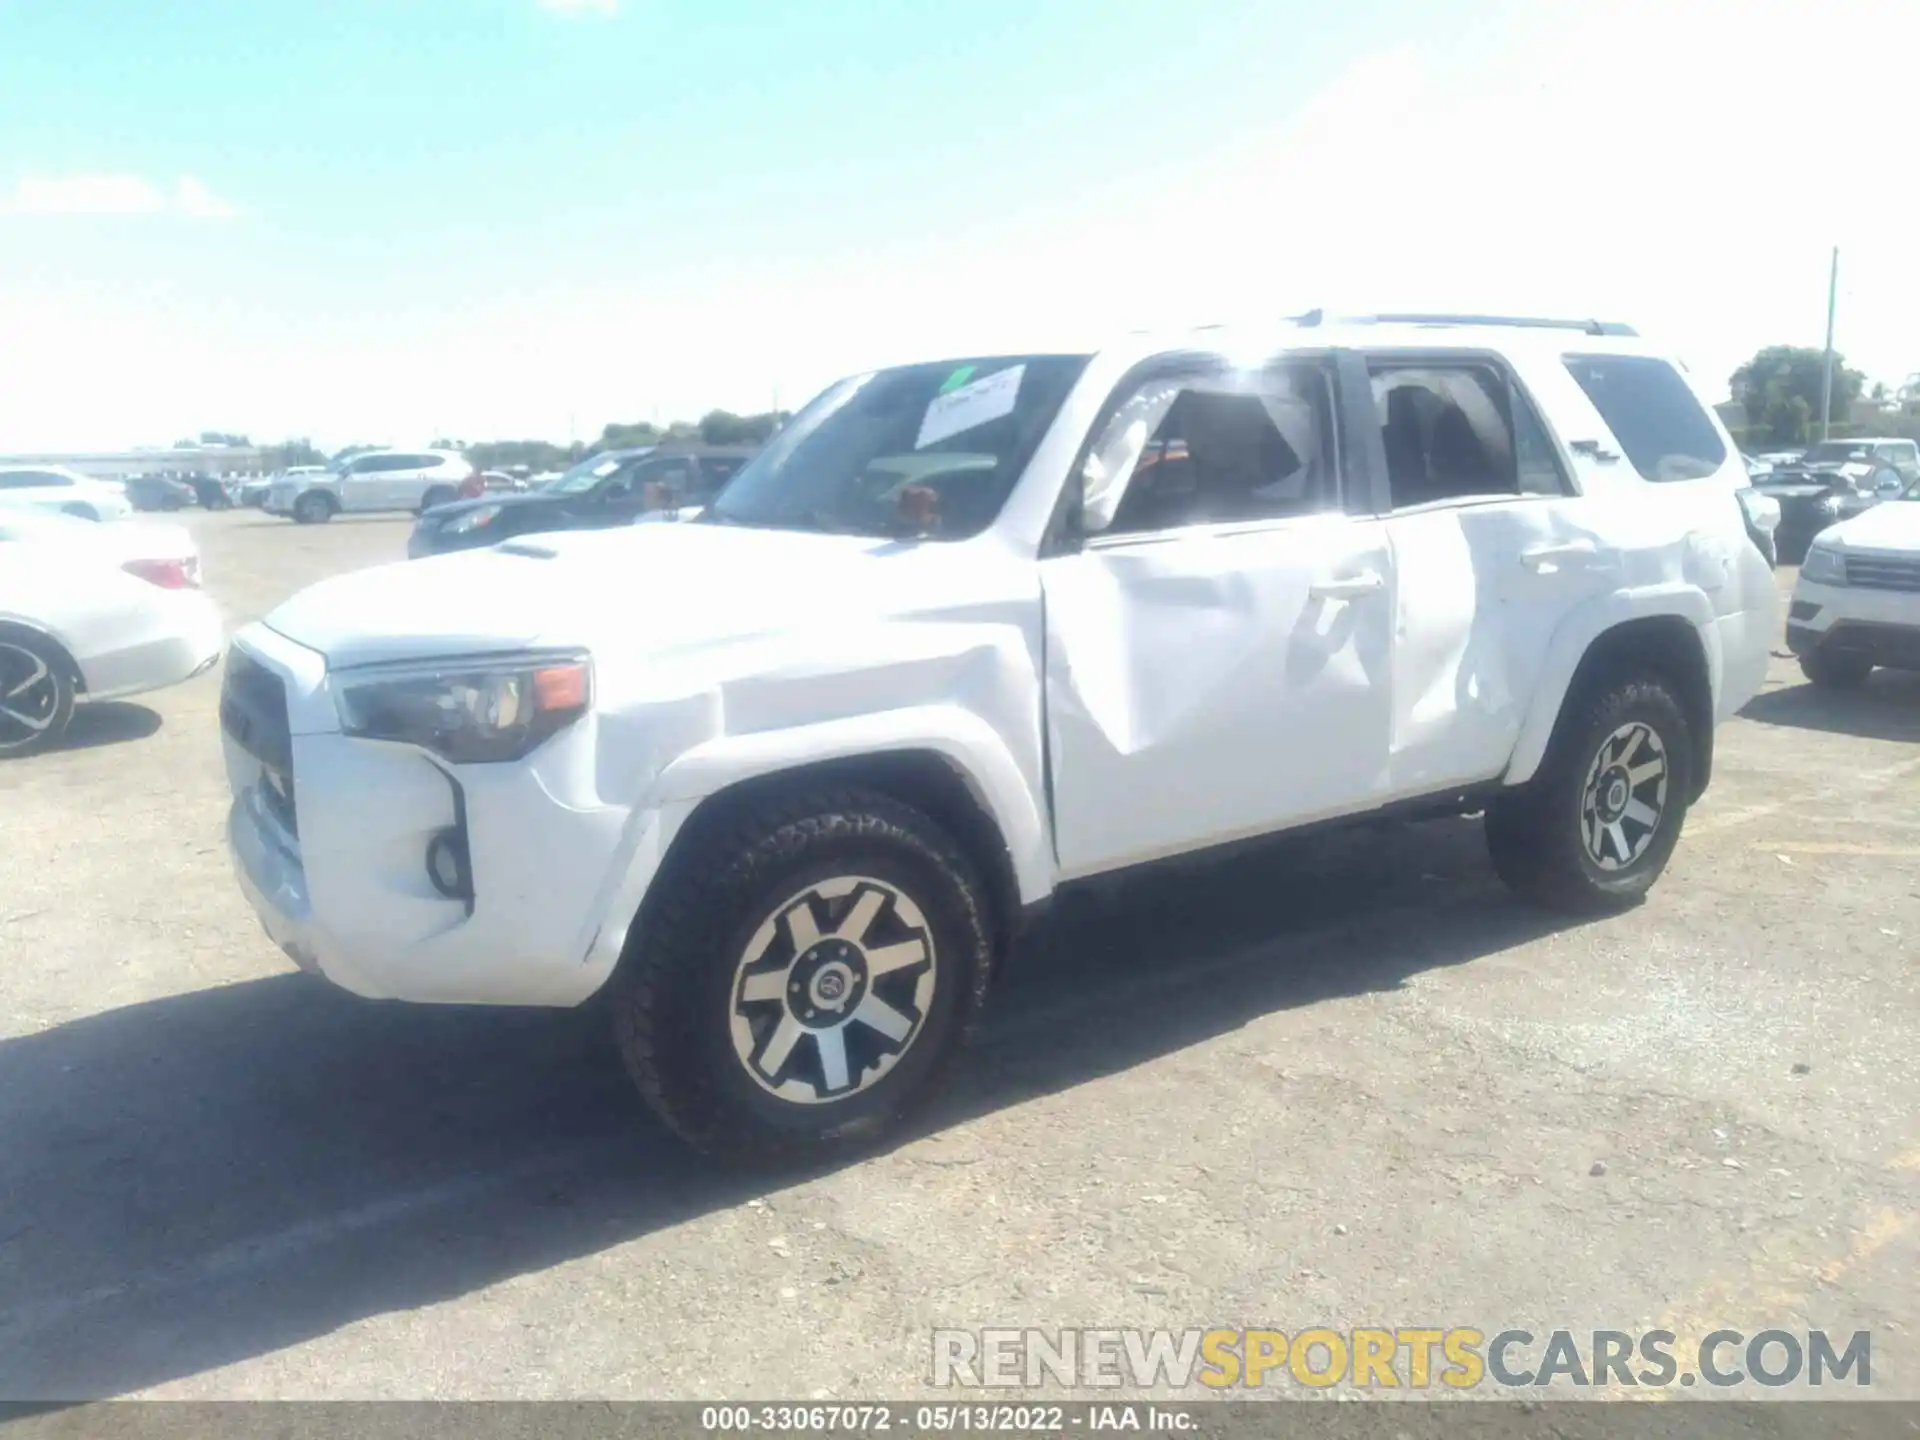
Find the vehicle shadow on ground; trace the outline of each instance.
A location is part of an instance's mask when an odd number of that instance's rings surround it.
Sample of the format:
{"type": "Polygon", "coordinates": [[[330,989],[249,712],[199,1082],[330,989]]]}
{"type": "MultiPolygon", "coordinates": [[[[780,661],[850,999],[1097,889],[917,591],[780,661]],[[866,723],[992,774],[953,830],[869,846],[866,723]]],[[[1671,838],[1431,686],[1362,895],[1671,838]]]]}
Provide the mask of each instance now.
{"type": "Polygon", "coordinates": [[[119,701],[87,702],[76,707],[67,732],[55,750],[81,750],[141,740],[151,737],[161,729],[163,721],[159,713],[143,705],[119,701]]]}
{"type": "Polygon", "coordinates": [[[1920,674],[1879,669],[1856,691],[1823,691],[1808,683],[1761,693],[1740,712],[1746,718],[1768,724],[1883,740],[1920,742],[1920,674]]]}
{"type": "MultiPolygon", "coordinates": [[[[0,1395],[4,1399],[67,1399],[120,1394],[293,1346],[368,1316],[434,1304],[788,1187],[799,1177],[724,1173],[685,1154],[646,1114],[613,1055],[603,1015],[421,1008],[358,1002],[302,975],[286,974],[127,1007],[0,1043],[0,1395]]],[[[1399,985],[1410,975],[1519,945],[1563,924],[1507,898],[1485,864],[1478,823],[1447,820],[1275,843],[1205,867],[1165,871],[1080,903],[1063,902],[1049,937],[1016,956],[956,1085],[917,1129],[923,1135],[1130,1067],[1287,1008],[1399,985]]]]}

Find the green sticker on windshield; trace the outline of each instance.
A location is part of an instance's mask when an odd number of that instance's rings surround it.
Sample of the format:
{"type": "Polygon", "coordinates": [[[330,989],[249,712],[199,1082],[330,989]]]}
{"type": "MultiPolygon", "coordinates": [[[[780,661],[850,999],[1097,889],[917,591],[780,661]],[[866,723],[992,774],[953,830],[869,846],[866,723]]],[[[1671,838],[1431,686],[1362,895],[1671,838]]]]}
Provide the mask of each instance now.
{"type": "Polygon", "coordinates": [[[937,393],[944,394],[954,390],[963,385],[973,376],[977,367],[973,365],[965,365],[958,368],[950,374],[937,393]]]}

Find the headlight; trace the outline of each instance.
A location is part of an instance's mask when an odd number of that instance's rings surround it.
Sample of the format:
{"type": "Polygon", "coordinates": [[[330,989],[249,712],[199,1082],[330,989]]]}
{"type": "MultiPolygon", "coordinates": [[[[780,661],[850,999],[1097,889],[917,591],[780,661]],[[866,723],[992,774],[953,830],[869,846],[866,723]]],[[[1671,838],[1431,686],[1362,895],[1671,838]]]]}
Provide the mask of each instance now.
{"type": "Polygon", "coordinates": [[[464,533],[490,524],[501,512],[501,507],[496,505],[487,505],[459,514],[447,522],[443,528],[443,533],[464,533]]]}
{"type": "Polygon", "coordinates": [[[1812,582],[1831,585],[1846,585],[1845,560],[1837,550],[1816,544],[1808,550],[1800,571],[1801,578],[1812,582]]]}
{"type": "Polygon", "coordinates": [[[1748,523],[1757,529],[1770,532],[1777,528],[1781,512],[1778,500],[1748,487],[1737,492],[1738,498],[1748,523]]]}
{"type": "Polygon", "coordinates": [[[494,657],[467,662],[453,660],[370,666],[339,672],[334,681],[336,706],[346,735],[416,744],[459,764],[518,760],[585,713],[591,702],[591,665],[586,655],[575,652],[494,657]]]}

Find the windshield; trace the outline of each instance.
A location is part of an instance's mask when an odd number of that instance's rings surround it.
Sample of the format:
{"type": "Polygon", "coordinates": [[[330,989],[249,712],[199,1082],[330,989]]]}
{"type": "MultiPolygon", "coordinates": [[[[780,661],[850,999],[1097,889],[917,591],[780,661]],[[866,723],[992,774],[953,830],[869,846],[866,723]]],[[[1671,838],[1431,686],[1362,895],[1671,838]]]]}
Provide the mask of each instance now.
{"type": "Polygon", "coordinates": [[[711,502],[703,522],[853,534],[955,540],[977,534],[995,519],[1016,480],[1085,365],[1088,357],[1050,355],[982,358],[899,367],[850,378],[833,385],[790,422],[711,502]]]}
{"type": "Polygon", "coordinates": [[[1839,463],[1849,461],[1864,461],[1870,457],[1870,447],[1836,442],[1825,442],[1811,447],[1802,457],[1803,462],[1811,464],[1826,463],[1839,463]]]}
{"type": "Polygon", "coordinates": [[[582,461],[547,483],[542,489],[548,494],[579,494],[590,490],[607,477],[615,473],[633,457],[627,456],[596,455],[582,461]]]}

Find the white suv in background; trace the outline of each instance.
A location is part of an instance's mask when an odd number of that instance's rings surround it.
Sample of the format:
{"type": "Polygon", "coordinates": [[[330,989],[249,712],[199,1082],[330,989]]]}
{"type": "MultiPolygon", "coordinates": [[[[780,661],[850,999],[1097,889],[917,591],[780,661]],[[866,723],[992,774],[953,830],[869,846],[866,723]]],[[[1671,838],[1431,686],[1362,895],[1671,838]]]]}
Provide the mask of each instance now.
{"type": "Polygon", "coordinates": [[[1812,542],[1798,576],[1788,616],[1787,640],[1808,679],[1818,686],[1837,689],[1855,688],[1865,682],[1875,665],[1920,671],[1920,480],[1892,499],[1823,531],[1812,542]]]}
{"type": "Polygon", "coordinates": [[[340,513],[387,512],[418,513],[458,498],[460,487],[476,473],[470,463],[457,452],[432,450],[416,451],[385,450],[365,452],[333,463],[316,473],[287,472],[270,487],[263,506],[270,513],[290,516],[301,524],[323,522],[340,513]]]}
{"type": "Polygon", "coordinates": [[[1759,690],[1780,620],[1772,570],[1748,532],[1741,457],[1677,367],[1620,326],[1430,317],[1330,322],[1314,317],[1129,340],[1100,353],[983,356],[893,368],[840,381],[806,408],[690,523],[520,537],[486,549],[363,570],[314,585],[235,637],[222,706],[236,871],[268,932],[297,963],[362,996],[570,1007],[604,990],[628,1068],[648,1102],[691,1144],[728,1155],[778,1159],[865,1140],[925,1095],[948,1066],[1013,938],[1063,885],[1333,819],[1484,812],[1494,867],[1518,892],[1584,912],[1634,903],[1660,875],[1711,772],[1715,727],[1759,690]]]}
{"type": "Polygon", "coordinates": [[[133,508],[121,484],[95,479],[58,465],[26,468],[0,468],[0,506],[30,506],[91,520],[118,520],[132,516],[133,508]]]}

